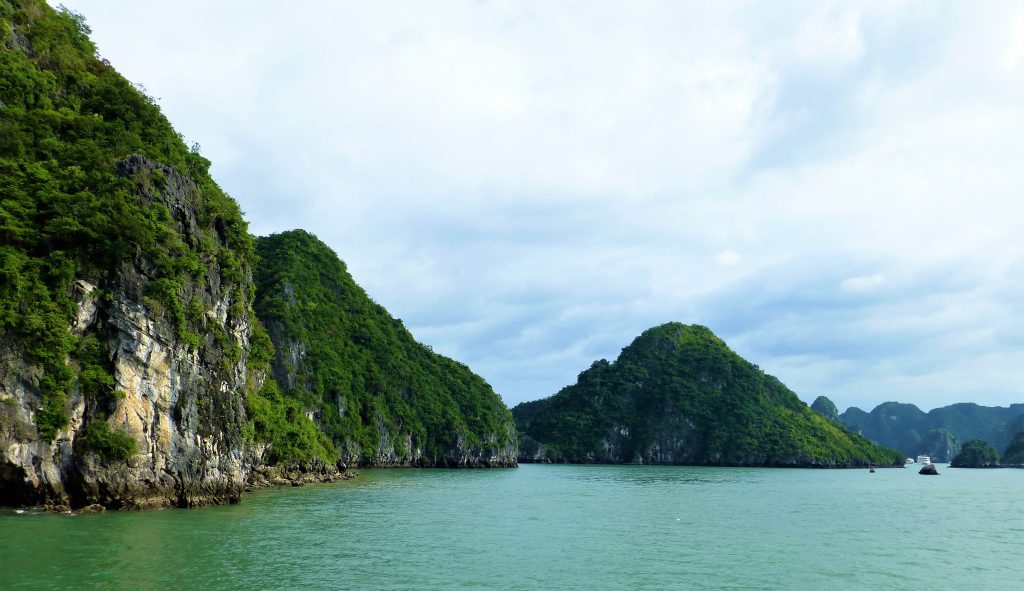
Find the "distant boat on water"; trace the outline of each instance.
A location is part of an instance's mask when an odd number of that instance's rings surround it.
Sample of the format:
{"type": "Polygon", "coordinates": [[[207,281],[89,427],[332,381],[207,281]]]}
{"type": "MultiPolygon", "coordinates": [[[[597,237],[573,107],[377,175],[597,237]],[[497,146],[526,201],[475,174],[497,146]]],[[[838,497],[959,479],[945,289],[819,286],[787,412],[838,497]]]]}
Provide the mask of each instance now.
{"type": "Polygon", "coordinates": [[[916,462],[920,464],[931,464],[932,462],[930,456],[924,455],[921,455],[917,456],[916,462]]]}
{"type": "Polygon", "coordinates": [[[907,458],[906,459],[905,464],[911,464],[915,463],[915,459],[910,457],[909,457],[907,458]]]}

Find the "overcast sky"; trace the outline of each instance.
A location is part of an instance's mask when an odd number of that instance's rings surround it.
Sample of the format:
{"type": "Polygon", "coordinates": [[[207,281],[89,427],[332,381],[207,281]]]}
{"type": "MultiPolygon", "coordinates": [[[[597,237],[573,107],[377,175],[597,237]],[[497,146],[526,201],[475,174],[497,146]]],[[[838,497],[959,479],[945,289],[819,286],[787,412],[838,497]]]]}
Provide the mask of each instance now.
{"type": "Polygon", "coordinates": [[[486,2],[282,2],[65,0],[64,5],[85,15],[101,54],[130,80],[143,84],[187,141],[199,143],[219,184],[240,202],[256,235],[304,227],[335,248],[358,282],[422,341],[474,368],[511,404],[552,395],[598,358],[612,359],[644,329],[669,321],[706,324],[740,354],[782,380],[808,402],[825,393],[842,409],[898,399],[928,409],[964,400],[995,406],[1024,401],[1024,2],[486,2]]]}

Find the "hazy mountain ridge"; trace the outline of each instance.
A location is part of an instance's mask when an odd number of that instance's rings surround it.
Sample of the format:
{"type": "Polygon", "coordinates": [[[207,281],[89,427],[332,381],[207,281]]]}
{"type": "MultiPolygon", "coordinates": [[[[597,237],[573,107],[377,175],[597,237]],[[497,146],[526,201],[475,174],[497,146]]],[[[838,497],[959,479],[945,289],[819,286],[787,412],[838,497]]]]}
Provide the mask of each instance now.
{"type": "MultiPolygon", "coordinates": [[[[949,462],[956,456],[965,442],[974,439],[984,440],[998,450],[1004,450],[1012,441],[1016,432],[1024,428],[1024,404],[1012,404],[1008,407],[987,407],[972,403],[960,403],[933,409],[926,413],[913,404],[885,402],[868,412],[856,407],[851,407],[837,417],[839,422],[876,443],[899,450],[909,457],[928,454],[934,461],[949,462]]],[[[826,397],[818,397],[831,405],[835,407],[826,397]]],[[[815,409],[820,412],[823,405],[815,409]]]]}

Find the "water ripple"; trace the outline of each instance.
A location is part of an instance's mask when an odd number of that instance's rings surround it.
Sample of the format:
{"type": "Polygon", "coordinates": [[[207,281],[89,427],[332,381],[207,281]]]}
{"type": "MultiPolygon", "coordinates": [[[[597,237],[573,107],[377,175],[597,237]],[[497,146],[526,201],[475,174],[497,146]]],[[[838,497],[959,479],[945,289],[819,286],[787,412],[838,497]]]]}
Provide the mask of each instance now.
{"type": "Polygon", "coordinates": [[[950,478],[927,479],[905,470],[850,471],[629,466],[524,466],[516,470],[367,470],[352,482],[262,492],[248,496],[240,506],[72,517],[5,511],[0,514],[0,589],[59,589],[558,589],[819,589],[832,588],[901,589],[1015,588],[1024,578],[1020,553],[1024,526],[1019,509],[1024,483],[1024,471],[958,471],[950,478]]]}

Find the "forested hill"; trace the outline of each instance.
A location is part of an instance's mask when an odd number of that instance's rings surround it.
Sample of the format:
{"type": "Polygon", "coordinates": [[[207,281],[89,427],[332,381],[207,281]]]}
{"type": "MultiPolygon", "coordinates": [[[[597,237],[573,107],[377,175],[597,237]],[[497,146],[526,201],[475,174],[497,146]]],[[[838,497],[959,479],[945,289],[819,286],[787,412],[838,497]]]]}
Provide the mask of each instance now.
{"type": "Polygon", "coordinates": [[[333,277],[338,302],[305,275],[288,275],[278,265],[302,263],[275,250],[279,237],[260,242],[269,269],[260,268],[254,242],[237,203],[220,189],[209,174],[210,162],[185,144],[153,100],[98,56],[83,17],[37,0],[0,1],[0,504],[78,507],[93,504],[126,508],[186,506],[237,501],[245,486],[281,477],[279,468],[330,479],[339,475],[337,461],[458,465],[507,465],[514,462],[515,442],[507,410],[485,382],[455,362],[430,355],[351,282],[347,275],[333,277]],[[256,292],[253,273],[261,277],[261,309],[274,321],[286,353],[293,342],[302,342],[311,354],[288,371],[253,309],[256,292]],[[294,301],[321,304],[315,319],[275,302],[280,278],[296,290],[294,301]],[[279,388],[270,374],[296,378],[279,388]],[[329,336],[315,331],[318,326],[343,331],[329,336]]]}
{"type": "Polygon", "coordinates": [[[647,330],[624,349],[614,363],[602,359],[580,374],[577,382],[549,398],[518,405],[512,410],[522,437],[520,461],[529,461],[776,466],[830,466],[903,465],[903,457],[896,451],[880,447],[817,414],[775,378],[738,356],[706,327],[671,323],[647,330]]]}
{"type": "Polygon", "coordinates": [[[314,412],[316,420],[347,462],[378,465],[512,465],[516,464],[515,431],[510,412],[488,384],[464,365],[437,354],[415,340],[399,320],[371,300],[353,280],[342,261],[326,245],[307,232],[297,230],[258,239],[257,296],[256,311],[268,329],[277,351],[272,372],[284,395],[314,412]]]}

